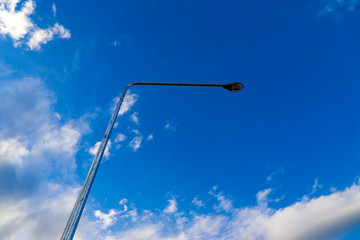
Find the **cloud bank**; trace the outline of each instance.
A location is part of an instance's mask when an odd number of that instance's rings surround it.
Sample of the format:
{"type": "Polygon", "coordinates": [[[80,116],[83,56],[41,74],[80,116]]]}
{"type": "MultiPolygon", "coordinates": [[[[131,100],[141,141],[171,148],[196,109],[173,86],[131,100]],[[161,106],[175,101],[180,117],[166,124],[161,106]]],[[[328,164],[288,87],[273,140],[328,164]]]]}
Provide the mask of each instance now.
{"type": "MultiPolygon", "coordinates": [[[[117,225],[127,226],[121,230],[116,230],[104,232],[103,239],[126,240],[134,239],[163,240],[190,240],[194,239],[229,240],[245,239],[250,240],[317,240],[338,239],[352,229],[360,224],[360,186],[355,184],[342,191],[309,200],[304,200],[278,210],[269,208],[266,203],[270,189],[265,189],[257,194],[259,204],[252,207],[234,208],[231,201],[221,193],[210,194],[218,201],[213,210],[206,214],[192,210],[186,213],[181,211],[175,198],[168,199],[169,204],[163,211],[153,212],[146,210],[140,211],[133,207],[128,210],[119,211],[114,209],[110,210],[106,216],[111,224],[115,230],[117,225]]],[[[100,218],[99,212],[95,212],[95,217],[100,218]]]]}
{"type": "Polygon", "coordinates": [[[85,119],[70,120],[65,122],[61,121],[57,112],[53,110],[53,105],[56,101],[53,92],[47,89],[41,80],[33,78],[28,78],[18,81],[0,81],[0,98],[2,102],[0,106],[0,211],[1,218],[0,223],[0,239],[52,239],[60,234],[77,195],[79,184],[65,184],[77,178],[74,172],[77,167],[75,157],[81,136],[90,130],[85,119]]]}

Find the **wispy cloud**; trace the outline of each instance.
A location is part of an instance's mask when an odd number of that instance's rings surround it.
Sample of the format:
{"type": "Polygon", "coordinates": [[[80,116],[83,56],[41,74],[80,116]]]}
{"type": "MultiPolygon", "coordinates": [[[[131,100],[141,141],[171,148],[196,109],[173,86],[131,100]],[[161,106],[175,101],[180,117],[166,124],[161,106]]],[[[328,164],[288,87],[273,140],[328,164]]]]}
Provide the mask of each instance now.
{"type": "Polygon", "coordinates": [[[141,146],[141,145],[143,138],[142,136],[136,136],[130,141],[129,146],[129,147],[133,149],[133,151],[137,151],[141,146]]]}
{"type": "Polygon", "coordinates": [[[116,143],[124,141],[126,138],[127,137],[123,134],[119,133],[116,137],[114,141],[116,143]]]}
{"type": "Polygon", "coordinates": [[[269,182],[273,181],[274,180],[276,176],[283,174],[284,174],[285,170],[283,167],[279,167],[277,170],[269,174],[271,175],[267,176],[266,180],[269,182]]]}
{"type": "Polygon", "coordinates": [[[165,127],[164,126],[165,130],[173,131],[173,132],[177,131],[178,122],[174,120],[169,120],[168,122],[167,120],[165,127]]]}
{"type": "Polygon", "coordinates": [[[116,48],[126,45],[128,45],[132,44],[132,41],[130,37],[126,35],[121,36],[119,39],[117,39],[112,41],[111,44],[113,46],[116,48]]]}
{"type": "Polygon", "coordinates": [[[8,76],[15,72],[15,71],[11,66],[4,63],[0,61],[0,77],[3,77],[8,76]]]}
{"type": "Polygon", "coordinates": [[[314,182],[314,186],[313,184],[311,195],[316,193],[316,191],[320,189],[321,187],[322,189],[322,185],[319,184],[319,181],[317,177],[314,182]]]}
{"type": "Polygon", "coordinates": [[[268,195],[271,193],[272,189],[270,188],[266,189],[265,189],[261,191],[260,191],[256,194],[256,198],[259,206],[267,206],[268,199],[268,195]]]}
{"type": "Polygon", "coordinates": [[[149,134],[151,135],[148,135],[147,140],[149,141],[154,139],[154,138],[153,134],[149,134]]]}
{"type": "Polygon", "coordinates": [[[198,207],[205,207],[205,206],[202,200],[199,200],[198,197],[196,197],[192,200],[192,204],[198,207]]]}
{"type": "Polygon", "coordinates": [[[116,137],[114,141],[115,144],[116,142],[116,147],[114,148],[118,149],[122,147],[122,145],[120,143],[126,140],[127,137],[123,134],[119,133],[116,137]]]}
{"type": "Polygon", "coordinates": [[[139,116],[138,112],[134,112],[130,117],[132,121],[138,125],[139,125],[139,121],[138,114],[139,116]]]}
{"type": "Polygon", "coordinates": [[[339,9],[343,8],[349,11],[354,11],[355,9],[359,4],[359,0],[326,0],[325,3],[325,4],[322,9],[319,13],[319,16],[322,17],[328,16],[328,15],[333,13],[339,9]]]}
{"type": "Polygon", "coordinates": [[[56,17],[56,13],[57,9],[55,3],[53,3],[52,8],[54,19],[56,17]]]}
{"type": "Polygon", "coordinates": [[[35,2],[31,0],[25,1],[19,11],[17,7],[20,1],[18,0],[0,0],[0,34],[4,36],[9,36],[13,41],[15,47],[20,46],[24,43],[28,46],[30,50],[39,50],[41,45],[46,43],[52,40],[56,37],[61,38],[71,38],[70,30],[66,29],[60,24],[56,23],[51,27],[44,29],[39,27],[34,23],[30,17],[34,13],[35,7],[35,2]]]}

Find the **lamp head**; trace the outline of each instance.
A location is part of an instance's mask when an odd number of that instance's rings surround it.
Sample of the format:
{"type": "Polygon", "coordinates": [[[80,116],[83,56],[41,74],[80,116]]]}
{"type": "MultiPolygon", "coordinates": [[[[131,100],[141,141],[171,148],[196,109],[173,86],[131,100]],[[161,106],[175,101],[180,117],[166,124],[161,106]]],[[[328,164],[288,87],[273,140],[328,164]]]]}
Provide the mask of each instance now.
{"type": "Polygon", "coordinates": [[[243,88],[244,88],[243,84],[239,82],[235,82],[233,83],[225,84],[224,83],[223,88],[233,92],[235,92],[239,91],[243,88]]]}

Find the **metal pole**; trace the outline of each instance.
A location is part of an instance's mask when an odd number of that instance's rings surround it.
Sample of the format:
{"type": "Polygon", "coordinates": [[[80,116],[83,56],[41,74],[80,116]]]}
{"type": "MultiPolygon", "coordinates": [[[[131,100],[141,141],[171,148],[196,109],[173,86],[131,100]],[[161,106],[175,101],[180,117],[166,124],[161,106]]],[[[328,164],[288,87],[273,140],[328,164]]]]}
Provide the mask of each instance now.
{"type": "Polygon", "coordinates": [[[130,86],[139,85],[152,85],[175,86],[190,86],[213,87],[222,87],[227,89],[231,91],[238,91],[244,87],[241,83],[223,84],[210,84],[188,83],[168,83],[146,82],[135,82],[127,85],[123,91],[118,102],[116,107],[103,138],[95,156],[93,162],[83,185],[75,203],[60,240],[72,240],[74,236],[88,197],[93,183],[98,169],[104,152],[111,133],[119,111],[127,91],[130,86]],[[229,89],[232,85],[236,85],[238,87],[235,90],[229,89]]]}
{"type": "Polygon", "coordinates": [[[76,201],[70,216],[67,222],[66,226],[60,239],[63,240],[72,240],[75,233],[88,197],[90,190],[95,178],[98,169],[104,152],[112,130],[119,111],[127,91],[128,86],[126,86],[118,102],[116,107],[103,138],[95,156],[92,164],[85,181],[79,194],[76,201]]]}

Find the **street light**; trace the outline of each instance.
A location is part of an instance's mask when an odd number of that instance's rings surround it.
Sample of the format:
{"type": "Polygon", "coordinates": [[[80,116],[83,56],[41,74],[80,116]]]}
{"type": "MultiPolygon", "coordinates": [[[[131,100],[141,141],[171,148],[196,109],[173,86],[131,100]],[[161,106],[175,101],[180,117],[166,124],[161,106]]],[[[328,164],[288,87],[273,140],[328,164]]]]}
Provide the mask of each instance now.
{"type": "Polygon", "coordinates": [[[237,82],[226,84],[212,84],[190,83],[169,83],[147,82],[134,82],[127,85],[123,91],[110,121],[104,136],[98,149],[93,161],[90,169],[80,192],[75,203],[60,240],[72,240],[76,231],[77,226],[79,222],[84,208],[89,194],[97,172],[106,146],[113,128],[114,124],[123,101],[127,91],[129,87],[136,85],[150,85],[173,86],[214,87],[221,87],[230,91],[234,92],[239,91],[243,88],[243,83],[237,82]]]}

